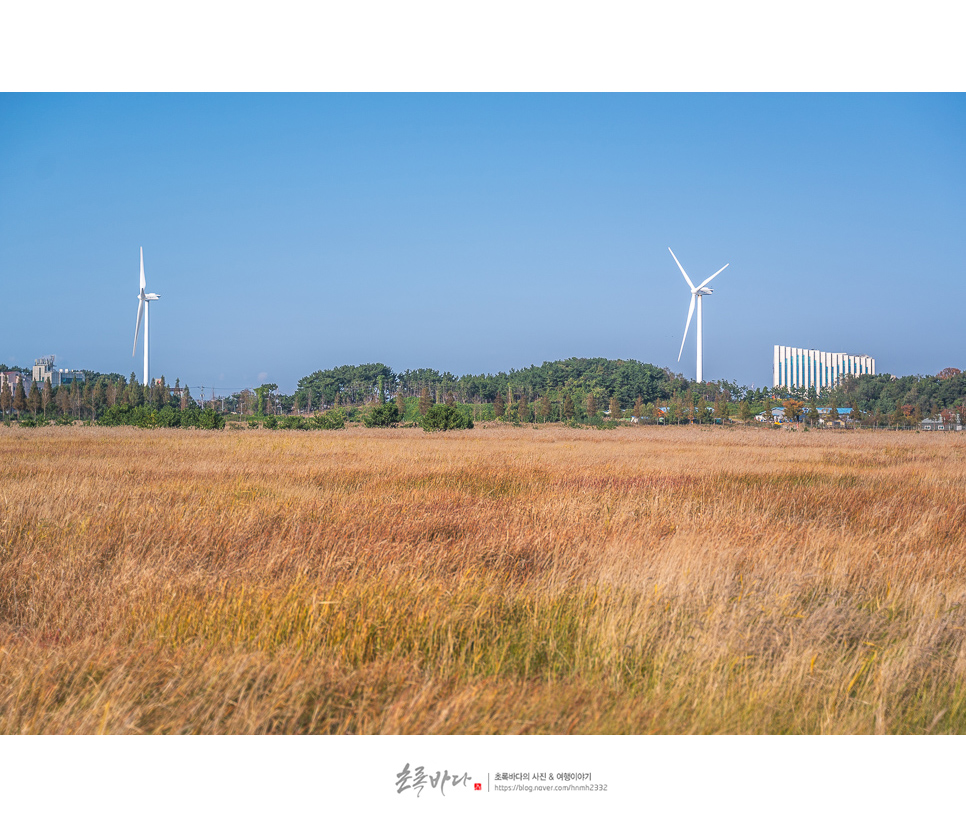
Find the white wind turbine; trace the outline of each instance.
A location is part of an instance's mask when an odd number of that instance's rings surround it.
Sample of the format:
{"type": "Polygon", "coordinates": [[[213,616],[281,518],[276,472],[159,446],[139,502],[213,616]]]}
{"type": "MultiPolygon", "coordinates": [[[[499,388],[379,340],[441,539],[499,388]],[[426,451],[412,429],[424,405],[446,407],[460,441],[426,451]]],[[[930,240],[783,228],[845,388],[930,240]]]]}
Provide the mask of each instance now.
{"type": "Polygon", "coordinates": [[[705,286],[729,265],[728,263],[696,287],[694,285],[669,246],[669,250],[691,290],[691,299],[688,316],[678,360],[680,361],[693,313],[697,304],[697,357],[696,382],[703,382],[702,327],[702,305],[701,300],[703,296],[712,294],[713,290],[705,286]]]}
{"type": "Polygon", "coordinates": [[[152,293],[145,293],[145,279],[143,259],[143,246],[140,250],[140,289],[138,297],[139,301],[134,343],[132,351],[132,358],[135,354],[142,316],[144,320],[144,362],[143,385],[150,385],[149,368],[148,320],[148,302],[159,299],[159,295],[152,293]]]}

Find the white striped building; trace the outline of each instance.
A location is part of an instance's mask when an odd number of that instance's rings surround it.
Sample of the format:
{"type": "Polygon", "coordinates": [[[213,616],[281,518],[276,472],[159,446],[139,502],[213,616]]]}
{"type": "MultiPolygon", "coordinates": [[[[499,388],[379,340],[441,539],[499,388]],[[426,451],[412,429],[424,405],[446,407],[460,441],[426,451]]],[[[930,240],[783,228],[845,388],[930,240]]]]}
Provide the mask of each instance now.
{"type": "Polygon", "coordinates": [[[875,360],[867,355],[855,355],[775,345],[774,350],[773,375],[773,387],[783,387],[789,389],[828,388],[836,386],[844,375],[852,375],[875,374],[875,360]]]}

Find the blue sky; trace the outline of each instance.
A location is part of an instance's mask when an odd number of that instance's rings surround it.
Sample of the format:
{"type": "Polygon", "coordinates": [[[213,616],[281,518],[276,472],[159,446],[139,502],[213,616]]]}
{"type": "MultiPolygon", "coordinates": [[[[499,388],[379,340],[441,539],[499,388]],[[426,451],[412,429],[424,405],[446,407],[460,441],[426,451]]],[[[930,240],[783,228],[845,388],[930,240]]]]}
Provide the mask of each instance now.
{"type": "Polygon", "coordinates": [[[773,344],[871,354],[882,372],[923,375],[966,363],[962,334],[966,253],[966,96],[959,94],[0,94],[0,273],[6,317],[0,341],[0,362],[22,365],[54,352],[60,366],[141,374],[141,350],[132,358],[140,245],[144,247],[148,289],[162,296],[151,308],[151,373],[229,392],[270,380],[289,392],[306,373],[340,364],[382,361],[398,370],[427,366],[459,373],[493,372],[573,356],[632,358],[695,375],[694,324],[680,363],[676,360],[689,304],[688,290],[667,249],[669,245],[697,283],[728,262],[704,306],[705,378],[770,386],[773,344]]]}

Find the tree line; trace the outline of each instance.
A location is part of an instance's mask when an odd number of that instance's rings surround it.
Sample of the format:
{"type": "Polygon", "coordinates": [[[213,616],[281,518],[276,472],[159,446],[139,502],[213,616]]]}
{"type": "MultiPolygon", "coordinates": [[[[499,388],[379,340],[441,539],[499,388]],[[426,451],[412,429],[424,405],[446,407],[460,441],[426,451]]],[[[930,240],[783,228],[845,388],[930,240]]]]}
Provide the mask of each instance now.
{"type": "Polygon", "coordinates": [[[427,368],[397,372],[384,363],[349,365],[314,372],[300,379],[294,395],[279,397],[283,408],[316,410],[334,406],[375,402],[381,385],[389,396],[418,397],[427,396],[436,404],[452,399],[455,403],[492,405],[496,417],[518,417],[522,403],[523,414],[533,419],[588,420],[601,411],[647,417],[650,406],[655,406],[672,420],[710,420],[729,415],[752,416],[763,412],[768,405],[793,398],[817,407],[855,408],[858,413],[887,415],[904,408],[907,413],[934,415],[966,404],[966,375],[952,367],[933,375],[895,377],[889,374],[845,376],[838,387],[817,392],[805,389],[745,387],[734,381],[719,380],[697,383],[667,369],[634,360],[577,357],[491,374],[456,375],[427,368]]]}
{"type": "Polygon", "coordinates": [[[85,383],[80,383],[75,379],[69,384],[53,386],[48,379],[41,384],[31,379],[29,390],[25,389],[22,378],[11,388],[5,374],[0,376],[0,416],[7,423],[14,414],[18,420],[44,424],[52,420],[61,423],[70,423],[76,420],[87,420],[109,425],[129,424],[136,425],[200,425],[200,421],[212,422],[212,418],[203,414],[211,409],[202,409],[191,395],[187,386],[181,386],[179,379],[174,388],[169,388],[163,376],[155,385],[144,385],[138,382],[133,371],[128,382],[119,374],[104,374],[85,372],[85,383]]]}

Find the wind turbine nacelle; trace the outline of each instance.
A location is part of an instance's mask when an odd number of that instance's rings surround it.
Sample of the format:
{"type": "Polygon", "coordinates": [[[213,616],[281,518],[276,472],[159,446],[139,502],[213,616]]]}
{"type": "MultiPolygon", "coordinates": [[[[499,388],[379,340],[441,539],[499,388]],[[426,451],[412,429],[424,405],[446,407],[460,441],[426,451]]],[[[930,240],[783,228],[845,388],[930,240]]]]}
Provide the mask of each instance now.
{"type": "Polygon", "coordinates": [[[709,288],[703,288],[697,292],[697,295],[710,295],[713,293],[713,289],[709,288]]]}
{"type": "Polygon", "coordinates": [[[158,294],[150,293],[145,295],[145,299],[146,301],[155,300],[159,300],[160,296],[158,294]]]}

